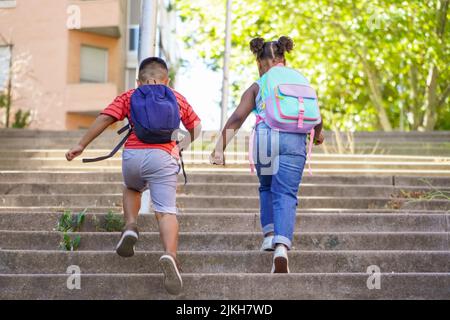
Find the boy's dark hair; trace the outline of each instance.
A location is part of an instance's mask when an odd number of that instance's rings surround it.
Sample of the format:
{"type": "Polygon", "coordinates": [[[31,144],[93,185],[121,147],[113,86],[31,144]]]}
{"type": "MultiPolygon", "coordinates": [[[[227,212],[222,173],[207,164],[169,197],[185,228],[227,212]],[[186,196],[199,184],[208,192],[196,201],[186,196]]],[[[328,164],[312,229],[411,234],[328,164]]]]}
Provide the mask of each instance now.
{"type": "Polygon", "coordinates": [[[142,61],[139,68],[139,81],[143,82],[147,82],[148,80],[153,79],[163,80],[167,79],[169,70],[167,65],[165,61],[158,57],[149,57],[142,61]]]}
{"type": "Polygon", "coordinates": [[[285,36],[281,36],[277,41],[270,41],[266,42],[263,38],[258,37],[250,41],[250,50],[254,53],[258,60],[272,59],[279,58],[284,59],[285,55],[285,52],[291,52],[294,46],[293,40],[290,38],[285,36]]]}

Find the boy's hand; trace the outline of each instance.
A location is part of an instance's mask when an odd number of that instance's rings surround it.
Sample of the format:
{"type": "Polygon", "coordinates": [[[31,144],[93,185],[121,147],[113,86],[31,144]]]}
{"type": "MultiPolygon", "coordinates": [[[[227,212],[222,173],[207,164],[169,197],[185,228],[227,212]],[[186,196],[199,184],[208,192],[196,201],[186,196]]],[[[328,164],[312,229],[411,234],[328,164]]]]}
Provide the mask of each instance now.
{"type": "Polygon", "coordinates": [[[213,165],[225,165],[225,160],[224,153],[220,151],[213,151],[210,156],[210,163],[213,165]]]}
{"type": "Polygon", "coordinates": [[[80,155],[81,155],[84,150],[84,147],[80,145],[77,145],[71,149],[65,154],[67,161],[71,161],[76,157],[80,155]]]}
{"type": "Polygon", "coordinates": [[[320,132],[320,134],[314,138],[314,145],[320,145],[322,144],[324,140],[324,136],[322,132],[320,132]]]}

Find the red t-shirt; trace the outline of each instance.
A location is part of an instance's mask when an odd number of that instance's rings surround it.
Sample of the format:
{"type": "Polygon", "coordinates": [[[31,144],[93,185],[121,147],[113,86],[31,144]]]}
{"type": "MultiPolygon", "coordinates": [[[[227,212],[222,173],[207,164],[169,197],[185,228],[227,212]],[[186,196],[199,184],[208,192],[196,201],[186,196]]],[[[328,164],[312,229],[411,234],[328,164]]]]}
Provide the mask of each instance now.
{"type": "MultiPolygon", "coordinates": [[[[120,121],[124,120],[126,117],[131,120],[130,113],[130,100],[135,89],[131,89],[115,98],[113,102],[101,112],[101,114],[110,116],[120,121]]],[[[183,124],[188,131],[200,124],[200,119],[194,111],[192,107],[182,95],[172,89],[172,90],[176,97],[180,110],[180,117],[183,124]]],[[[133,131],[125,144],[125,149],[150,149],[154,148],[163,150],[177,157],[178,155],[178,149],[175,141],[163,144],[146,144],[138,139],[133,131]]]]}

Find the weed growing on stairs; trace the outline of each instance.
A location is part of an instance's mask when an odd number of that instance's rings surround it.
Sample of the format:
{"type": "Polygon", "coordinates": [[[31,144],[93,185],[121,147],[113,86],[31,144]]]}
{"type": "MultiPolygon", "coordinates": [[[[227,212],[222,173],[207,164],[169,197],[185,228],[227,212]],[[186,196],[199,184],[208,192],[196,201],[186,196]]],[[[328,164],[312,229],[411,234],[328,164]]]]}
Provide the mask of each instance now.
{"type": "Polygon", "coordinates": [[[71,210],[65,210],[63,214],[59,218],[55,231],[63,232],[63,237],[59,245],[60,249],[67,251],[76,251],[80,244],[81,240],[81,236],[77,235],[72,238],[68,233],[76,232],[80,231],[83,224],[85,220],[87,208],[81,212],[77,214],[73,214],[71,210]]]}
{"type": "Polygon", "coordinates": [[[123,219],[122,215],[116,214],[114,214],[110,209],[105,217],[105,230],[108,232],[117,232],[122,231],[125,225],[124,219],[123,219]]]}
{"type": "Polygon", "coordinates": [[[80,235],[76,235],[74,238],[70,237],[67,233],[63,233],[63,238],[59,245],[60,249],[67,251],[75,251],[77,250],[79,246],[81,241],[81,237],[80,235]]]}
{"type": "Polygon", "coordinates": [[[81,212],[77,214],[72,214],[72,210],[65,210],[64,212],[59,219],[55,231],[64,232],[76,232],[80,230],[85,220],[85,216],[86,214],[87,208],[81,212]]]}
{"type": "Polygon", "coordinates": [[[450,191],[446,191],[440,190],[432,185],[427,179],[420,179],[419,181],[423,182],[428,185],[431,190],[430,191],[422,190],[405,190],[401,189],[391,195],[391,199],[386,205],[387,208],[394,209],[396,210],[401,208],[404,203],[409,203],[421,201],[445,200],[450,201],[450,191]]]}
{"type": "Polygon", "coordinates": [[[391,199],[390,201],[386,203],[385,207],[388,209],[397,210],[401,209],[403,202],[397,199],[391,199]]]}
{"type": "Polygon", "coordinates": [[[446,200],[450,201],[450,191],[444,191],[440,190],[432,185],[427,179],[420,179],[420,181],[421,181],[428,185],[428,186],[433,190],[426,193],[423,198],[427,200],[446,200]]]}
{"type": "Polygon", "coordinates": [[[109,210],[104,219],[103,223],[95,216],[92,217],[92,221],[96,231],[99,232],[118,232],[122,231],[125,225],[125,222],[122,215],[120,214],[113,213],[113,211],[109,210]]]}

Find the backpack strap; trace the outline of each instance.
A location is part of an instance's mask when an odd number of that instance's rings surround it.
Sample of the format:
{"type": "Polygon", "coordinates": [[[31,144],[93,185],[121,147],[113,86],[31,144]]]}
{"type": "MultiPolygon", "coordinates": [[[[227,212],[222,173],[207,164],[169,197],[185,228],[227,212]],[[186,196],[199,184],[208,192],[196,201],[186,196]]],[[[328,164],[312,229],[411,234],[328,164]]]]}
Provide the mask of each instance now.
{"type": "Polygon", "coordinates": [[[298,97],[299,105],[299,109],[298,120],[297,124],[298,128],[303,128],[304,121],[304,117],[305,109],[304,101],[303,97],[298,97]]]}
{"type": "Polygon", "coordinates": [[[129,137],[132,131],[132,127],[128,124],[122,128],[117,132],[119,135],[126,131],[126,130],[130,130],[128,132],[115,148],[107,155],[95,158],[86,158],[82,159],[82,163],[87,163],[96,162],[108,159],[114,156],[120,149],[125,143],[129,137]]]}
{"type": "Polygon", "coordinates": [[[308,150],[308,156],[307,154],[308,162],[308,167],[309,175],[312,176],[311,161],[312,150],[315,136],[315,130],[313,127],[310,132],[310,138],[308,150]]]}
{"type": "MultiPolygon", "coordinates": [[[[185,167],[183,159],[182,152],[184,150],[180,149],[179,152],[180,159],[181,165],[182,170],[184,179],[185,180],[184,185],[187,185],[187,176],[185,171],[185,167]]],[[[177,141],[177,146],[179,143],[179,141],[177,141]]]]}

